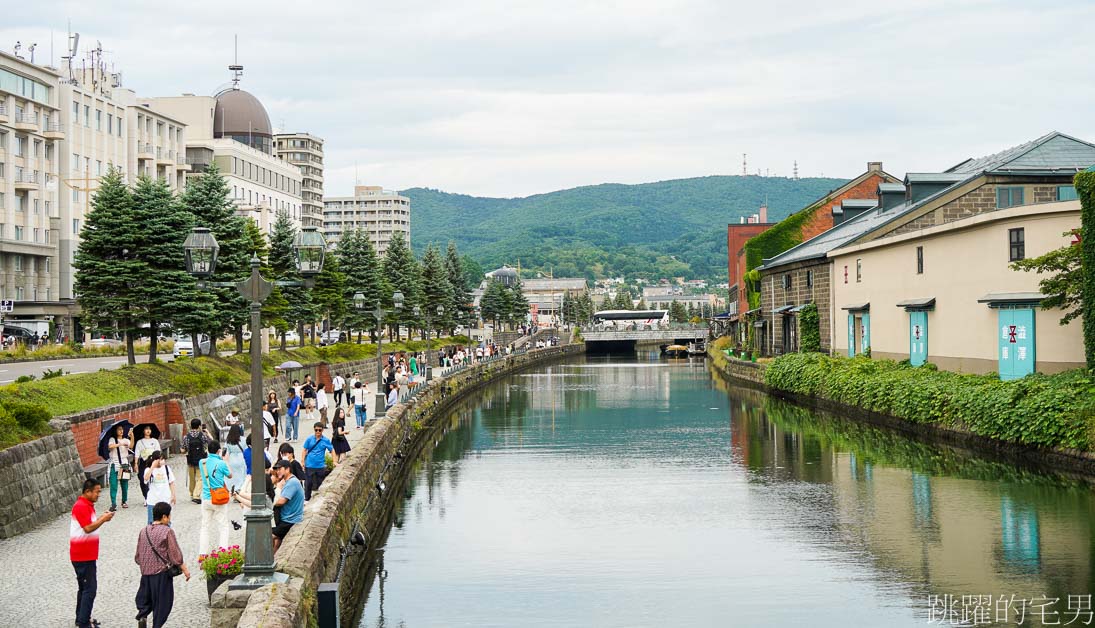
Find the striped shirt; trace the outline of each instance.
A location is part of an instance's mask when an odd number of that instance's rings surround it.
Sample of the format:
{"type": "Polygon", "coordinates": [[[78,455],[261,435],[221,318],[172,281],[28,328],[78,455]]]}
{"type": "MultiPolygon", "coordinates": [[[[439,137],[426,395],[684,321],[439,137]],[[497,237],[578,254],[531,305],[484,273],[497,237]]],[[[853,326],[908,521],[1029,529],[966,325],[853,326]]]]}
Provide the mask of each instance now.
{"type": "Polygon", "coordinates": [[[82,495],[76,501],[71,511],[70,526],[70,560],[74,562],[91,561],[96,561],[98,557],[99,545],[99,535],[97,530],[90,533],[84,532],[84,527],[90,525],[95,522],[97,518],[93,503],[82,495]]]}

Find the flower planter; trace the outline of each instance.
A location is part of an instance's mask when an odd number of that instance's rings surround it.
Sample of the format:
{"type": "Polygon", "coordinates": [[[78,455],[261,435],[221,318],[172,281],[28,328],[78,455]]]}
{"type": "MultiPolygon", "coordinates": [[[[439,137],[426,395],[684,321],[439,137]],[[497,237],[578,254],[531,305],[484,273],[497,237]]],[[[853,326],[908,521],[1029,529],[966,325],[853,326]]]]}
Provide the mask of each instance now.
{"type": "Polygon", "coordinates": [[[210,601],[215,591],[220,585],[233,579],[235,576],[207,576],[206,581],[208,597],[210,601]]]}

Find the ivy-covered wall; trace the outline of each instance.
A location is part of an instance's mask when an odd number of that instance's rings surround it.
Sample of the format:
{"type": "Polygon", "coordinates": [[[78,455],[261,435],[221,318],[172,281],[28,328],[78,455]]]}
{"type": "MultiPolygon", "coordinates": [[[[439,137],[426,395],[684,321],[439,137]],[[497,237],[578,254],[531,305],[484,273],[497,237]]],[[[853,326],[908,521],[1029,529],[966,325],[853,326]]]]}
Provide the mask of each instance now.
{"type": "Polygon", "coordinates": [[[1081,267],[1082,273],[1081,306],[1086,363],[1089,369],[1095,369],[1095,170],[1077,173],[1074,179],[1074,184],[1081,201],[1081,267]]]}

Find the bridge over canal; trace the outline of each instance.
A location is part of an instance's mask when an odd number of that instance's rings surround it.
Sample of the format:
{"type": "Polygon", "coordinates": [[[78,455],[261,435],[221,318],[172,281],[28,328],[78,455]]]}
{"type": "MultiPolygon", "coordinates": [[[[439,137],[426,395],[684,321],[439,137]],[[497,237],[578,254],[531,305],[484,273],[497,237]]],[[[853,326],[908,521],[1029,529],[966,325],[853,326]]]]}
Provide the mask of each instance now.
{"type": "Polygon", "coordinates": [[[686,345],[703,341],[708,337],[709,329],[705,326],[634,327],[618,329],[610,326],[595,326],[581,329],[582,339],[586,342],[588,350],[594,352],[626,350],[633,350],[636,345],[641,344],[659,345],[663,347],[675,344],[686,345]]]}

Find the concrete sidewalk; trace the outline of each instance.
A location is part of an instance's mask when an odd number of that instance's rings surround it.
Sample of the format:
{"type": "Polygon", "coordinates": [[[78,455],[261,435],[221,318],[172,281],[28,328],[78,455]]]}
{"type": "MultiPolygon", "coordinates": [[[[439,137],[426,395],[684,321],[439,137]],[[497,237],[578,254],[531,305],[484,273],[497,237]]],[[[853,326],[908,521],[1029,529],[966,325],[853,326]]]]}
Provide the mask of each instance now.
{"type": "MultiPolygon", "coordinates": [[[[70,515],[65,514],[46,525],[17,537],[0,540],[0,555],[9,557],[9,574],[0,590],[0,626],[36,626],[65,628],[73,626],[75,618],[76,578],[68,555],[70,515]]],[[[119,508],[114,519],[100,527],[100,552],[98,564],[98,589],[93,614],[106,628],[135,625],[135,597],[141,576],[134,557],[138,535],[146,523],[146,513],[138,482],[130,480],[129,509],[119,508]]],[[[208,628],[209,612],[206,585],[196,561],[201,519],[201,506],[190,502],[186,485],[186,465],[184,455],[171,457],[170,466],[176,477],[177,502],[172,511],[172,524],[192,576],[188,583],[182,575],[175,580],[175,604],[167,625],[174,627],[208,628]]],[[[110,506],[109,487],[105,486],[96,505],[97,513],[106,512],[110,506]]],[[[355,430],[351,414],[348,427],[351,446],[362,439],[366,430],[355,430]]],[[[229,504],[231,518],[243,524],[243,511],[237,503],[229,504]]],[[[245,532],[230,530],[229,544],[243,544],[245,532]]],[[[300,460],[302,439],[292,442],[300,460]]],[[[278,445],[271,443],[270,450],[275,453],[278,445]]]]}

